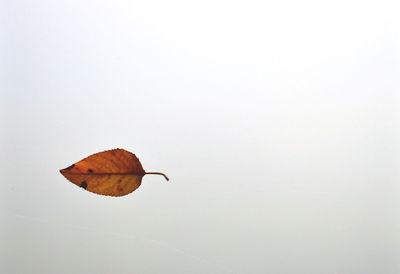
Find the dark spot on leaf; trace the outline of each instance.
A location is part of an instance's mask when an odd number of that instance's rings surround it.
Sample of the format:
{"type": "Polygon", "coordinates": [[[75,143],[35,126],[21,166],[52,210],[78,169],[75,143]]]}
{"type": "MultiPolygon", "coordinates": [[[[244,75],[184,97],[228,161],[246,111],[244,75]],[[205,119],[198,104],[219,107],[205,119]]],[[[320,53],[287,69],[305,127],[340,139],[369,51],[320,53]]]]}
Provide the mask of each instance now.
{"type": "Polygon", "coordinates": [[[87,183],[84,181],[83,181],[80,186],[81,187],[85,189],[87,188],[87,183]]]}
{"type": "Polygon", "coordinates": [[[65,170],[69,170],[73,168],[75,165],[76,164],[72,164],[72,165],[66,168],[65,169],[65,170]]]}
{"type": "Polygon", "coordinates": [[[93,170],[92,169],[88,169],[88,172],[93,173],[93,170]]]}

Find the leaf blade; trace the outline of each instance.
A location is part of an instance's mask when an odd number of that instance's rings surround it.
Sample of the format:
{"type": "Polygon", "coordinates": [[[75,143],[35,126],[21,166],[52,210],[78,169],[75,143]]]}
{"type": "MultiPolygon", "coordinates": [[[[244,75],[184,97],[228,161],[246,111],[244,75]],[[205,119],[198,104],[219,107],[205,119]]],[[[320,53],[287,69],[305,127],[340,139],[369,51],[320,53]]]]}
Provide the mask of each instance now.
{"type": "MultiPolygon", "coordinates": [[[[123,149],[113,149],[93,154],[66,168],[60,170],[61,174],[68,180],[76,185],[96,194],[112,196],[124,196],[136,190],[141,184],[143,176],[147,174],[141,164],[138,158],[132,153],[123,149]]],[[[168,181],[168,177],[164,173],[150,172],[148,174],[156,174],[163,175],[168,181]]]]}

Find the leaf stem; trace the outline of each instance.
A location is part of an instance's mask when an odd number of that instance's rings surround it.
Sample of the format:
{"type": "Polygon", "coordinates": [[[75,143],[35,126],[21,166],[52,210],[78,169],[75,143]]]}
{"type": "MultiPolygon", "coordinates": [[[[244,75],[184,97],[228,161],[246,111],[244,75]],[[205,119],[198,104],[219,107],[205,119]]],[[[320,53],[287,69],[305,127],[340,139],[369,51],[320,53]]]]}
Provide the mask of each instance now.
{"type": "Polygon", "coordinates": [[[156,172],[147,172],[144,174],[147,174],[160,175],[164,176],[164,177],[168,182],[169,180],[169,179],[164,173],[156,172]]]}

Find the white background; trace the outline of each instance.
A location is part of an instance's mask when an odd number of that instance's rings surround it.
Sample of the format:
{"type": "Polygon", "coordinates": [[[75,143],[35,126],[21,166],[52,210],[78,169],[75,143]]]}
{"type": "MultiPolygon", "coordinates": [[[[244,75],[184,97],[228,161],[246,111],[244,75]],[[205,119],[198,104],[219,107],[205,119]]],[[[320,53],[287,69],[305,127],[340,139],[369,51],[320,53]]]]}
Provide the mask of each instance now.
{"type": "Polygon", "coordinates": [[[316,273],[400,273],[400,171],[400,83],[400,22],[395,1],[94,1],[38,1],[4,1],[0,7],[0,130],[0,273],[316,273]],[[118,147],[131,151],[138,156],[146,170],[166,172],[171,180],[167,183],[161,176],[145,176],[141,187],[130,195],[118,198],[95,195],[71,184],[57,171],[93,153],[118,147]]]}

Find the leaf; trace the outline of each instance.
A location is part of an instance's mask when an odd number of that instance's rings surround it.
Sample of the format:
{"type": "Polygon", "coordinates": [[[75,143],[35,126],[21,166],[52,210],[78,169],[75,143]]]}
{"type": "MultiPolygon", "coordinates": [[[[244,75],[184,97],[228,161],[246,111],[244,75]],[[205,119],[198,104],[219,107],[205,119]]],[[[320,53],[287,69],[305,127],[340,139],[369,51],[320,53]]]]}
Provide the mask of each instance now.
{"type": "Polygon", "coordinates": [[[124,196],[136,190],[141,184],[143,176],[147,174],[155,174],[164,176],[167,181],[169,180],[165,174],[157,172],[145,172],[138,158],[132,153],[123,149],[113,149],[94,154],[64,169],[60,170],[61,174],[71,182],[91,192],[103,195],[116,196],[124,196]]]}

